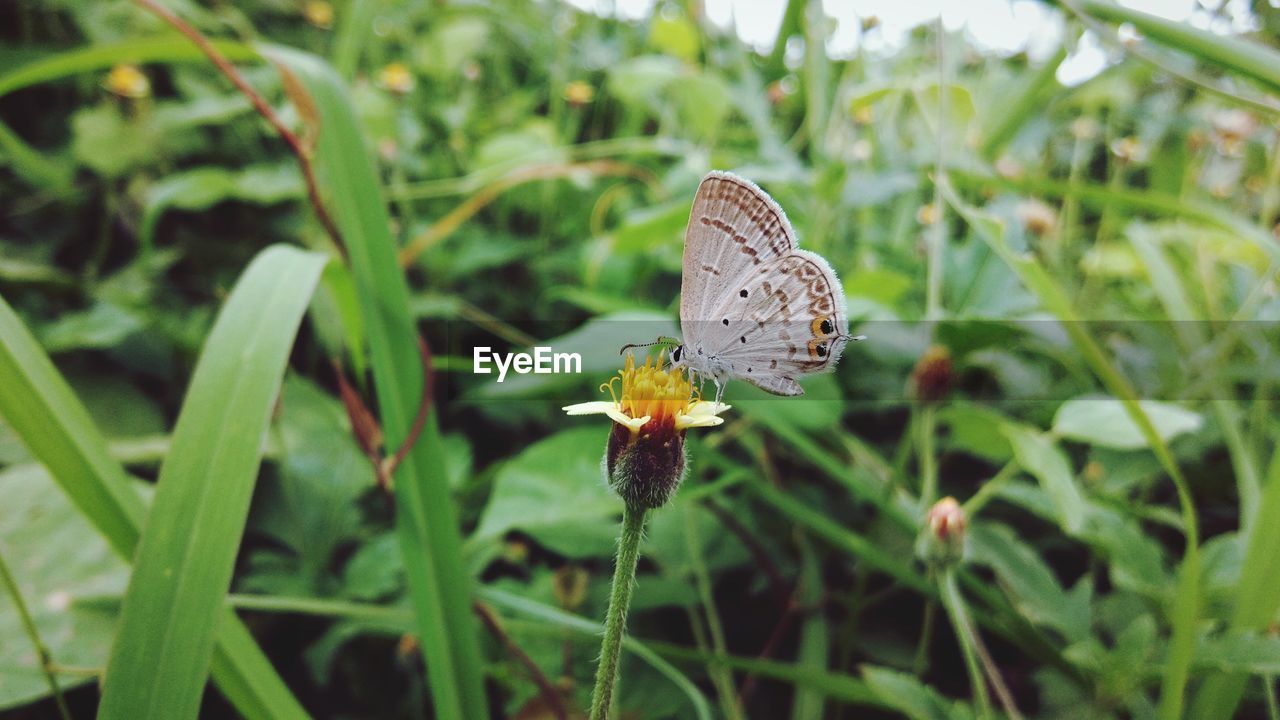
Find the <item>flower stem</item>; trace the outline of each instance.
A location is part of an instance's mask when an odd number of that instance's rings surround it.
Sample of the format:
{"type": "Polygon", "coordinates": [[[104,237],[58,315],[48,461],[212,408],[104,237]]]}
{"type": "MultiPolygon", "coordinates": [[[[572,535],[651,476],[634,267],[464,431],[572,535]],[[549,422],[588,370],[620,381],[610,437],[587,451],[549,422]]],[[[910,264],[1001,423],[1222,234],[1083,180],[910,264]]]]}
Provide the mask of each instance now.
{"type": "Polygon", "coordinates": [[[959,592],[953,568],[946,568],[941,572],[942,589],[942,601],[948,613],[957,636],[969,676],[974,700],[978,709],[977,713],[978,718],[991,719],[993,715],[985,681],[973,640],[973,633],[964,602],[959,592]]]}
{"type": "Polygon", "coordinates": [[[597,670],[591,705],[590,720],[607,720],[617,682],[620,651],[638,563],[640,543],[647,509],[628,505],[623,510],[622,526],[600,659],[597,670]]]}

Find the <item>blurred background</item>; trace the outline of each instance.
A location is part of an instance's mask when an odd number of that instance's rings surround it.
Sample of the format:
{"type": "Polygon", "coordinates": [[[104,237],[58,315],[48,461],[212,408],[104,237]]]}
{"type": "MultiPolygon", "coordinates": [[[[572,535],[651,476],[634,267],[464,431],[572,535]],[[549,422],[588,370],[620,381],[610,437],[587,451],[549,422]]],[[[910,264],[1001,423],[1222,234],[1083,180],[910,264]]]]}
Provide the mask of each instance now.
{"type": "MultiPolygon", "coordinates": [[[[642,652],[625,654],[619,704],[623,718],[1279,717],[1272,680],[1280,659],[1273,621],[1280,602],[1269,564],[1280,503],[1276,402],[1280,186],[1280,11],[1274,2],[887,2],[848,0],[397,3],[387,0],[176,1],[166,5],[217,45],[304,144],[320,138],[319,195],[344,220],[324,137],[374,164],[398,259],[409,286],[408,309],[433,352],[441,466],[461,537],[460,568],[476,591],[483,692],[492,717],[579,717],[589,698],[621,507],[599,477],[607,421],[563,416],[561,405],[601,399],[623,344],[676,333],[682,237],[695,187],[707,170],[729,169],[762,185],[788,213],[803,247],[824,255],[844,282],[853,330],[870,338],[848,347],[836,372],[806,380],[807,398],[772,400],[736,382],[724,426],[689,434],[690,472],[673,503],[652,515],[629,627],[642,652]],[[471,373],[471,347],[511,351],[541,345],[584,353],[583,374],[494,379],[471,373]],[[291,47],[328,63],[359,123],[335,124],[262,55],[291,47]],[[944,495],[958,498],[964,515],[943,533],[925,514],[944,495]]],[[[49,355],[146,497],[154,486],[196,361],[219,309],[252,257],[275,242],[341,255],[313,209],[297,158],[241,91],[153,12],[125,0],[12,0],[0,6],[0,294],[49,355]]],[[[291,354],[243,538],[229,598],[292,693],[316,717],[443,717],[424,666],[390,499],[379,486],[339,392],[342,376],[376,413],[369,352],[351,310],[352,276],[336,261],[326,271],[291,354]]],[[[23,597],[75,717],[93,714],[129,570],[0,417],[0,550],[16,580],[0,607],[0,715],[31,719],[58,713],[15,597],[23,597]]],[[[201,714],[231,718],[244,711],[210,688],[201,714]]]]}

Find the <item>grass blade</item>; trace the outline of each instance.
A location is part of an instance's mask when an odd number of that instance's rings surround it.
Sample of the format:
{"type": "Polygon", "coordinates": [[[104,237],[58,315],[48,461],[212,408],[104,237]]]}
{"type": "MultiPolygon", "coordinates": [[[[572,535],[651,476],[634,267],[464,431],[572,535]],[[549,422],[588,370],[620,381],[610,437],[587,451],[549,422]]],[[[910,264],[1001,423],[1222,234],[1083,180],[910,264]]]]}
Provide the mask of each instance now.
{"type": "MultiPolygon", "coordinates": [[[[90,45],[82,48],[55,53],[46,58],[21,65],[0,76],[0,97],[20,89],[82,73],[108,69],[120,63],[183,62],[206,62],[207,58],[186,39],[174,33],[170,36],[144,39],[132,39],[114,43],[90,45]]],[[[214,41],[214,45],[232,61],[255,60],[259,56],[254,49],[242,43],[226,41],[214,41]]]]}
{"type": "Polygon", "coordinates": [[[0,298],[0,412],[36,458],[44,464],[75,506],[92,521],[118,555],[127,559],[132,557],[146,510],[140,497],[129,484],[122,466],[110,457],[106,440],[98,431],[88,412],[26,327],[4,300],[0,298]]]}
{"type": "MultiPolygon", "coordinates": [[[[1237,630],[1265,630],[1280,607],[1280,585],[1274,581],[1280,574],[1280,534],[1274,531],[1280,521],[1280,449],[1273,456],[1254,522],[1250,526],[1247,547],[1236,592],[1234,613],[1230,628],[1237,630]]],[[[1218,674],[1207,679],[1196,697],[1190,717],[1200,720],[1232,716],[1240,701],[1247,677],[1239,674],[1226,675],[1218,674]]]]}
{"type": "MultiPolygon", "coordinates": [[[[129,486],[122,466],[108,452],[107,443],[83,406],[32,335],[0,297],[0,413],[34,455],[42,462],[68,497],[102,535],[119,556],[132,561],[147,508],[129,486]]],[[[303,718],[306,714],[233,611],[224,610],[213,662],[213,676],[220,689],[246,718],[303,718]]]]}
{"type": "Polygon", "coordinates": [[[297,329],[326,261],[323,256],[277,245],[262,252],[248,267],[231,294],[206,341],[174,432],[171,450],[162,466],[155,498],[138,550],[135,568],[123,603],[121,623],[105,673],[99,718],[195,717],[210,666],[222,599],[227,592],[262,453],[266,429],[297,329]],[[156,668],[164,668],[164,682],[156,682],[156,668]]]}
{"type": "MultiPolygon", "coordinates": [[[[311,96],[305,100],[318,111],[320,128],[315,159],[325,193],[346,245],[369,346],[379,412],[388,447],[398,447],[409,433],[423,387],[423,373],[406,282],[399,265],[377,174],[344,83],[327,64],[315,57],[282,47],[268,51],[284,72],[296,74],[299,84],[311,96]]],[[[462,565],[461,541],[454,501],[446,484],[437,420],[433,411],[420,438],[396,471],[397,528],[437,717],[478,718],[488,716],[477,627],[472,614],[472,581],[462,565]]]]}
{"type": "Polygon", "coordinates": [[[1207,63],[1217,66],[1229,72],[1249,78],[1262,85],[1272,92],[1280,92],[1280,53],[1264,46],[1241,38],[1218,35],[1208,30],[1197,28],[1188,23],[1170,20],[1121,6],[1105,0],[1075,0],[1075,4],[1086,14],[1106,22],[1131,24],[1146,37],[1179,51],[1188,53],[1207,63]]]}
{"type": "Polygon", "coordinates": [[[1056,72],[1068,54],[1064,45],[1035,72],[1028,75],[1014,90],[1011,97],[995,115],[984,130],[985,139],[980,149],[983,157],[993,161],[998,153],[1011,141],[1021,128],[1036,117],[1047,93],[1052,89],[1060,87],[1056,80],[1056,72]]]}

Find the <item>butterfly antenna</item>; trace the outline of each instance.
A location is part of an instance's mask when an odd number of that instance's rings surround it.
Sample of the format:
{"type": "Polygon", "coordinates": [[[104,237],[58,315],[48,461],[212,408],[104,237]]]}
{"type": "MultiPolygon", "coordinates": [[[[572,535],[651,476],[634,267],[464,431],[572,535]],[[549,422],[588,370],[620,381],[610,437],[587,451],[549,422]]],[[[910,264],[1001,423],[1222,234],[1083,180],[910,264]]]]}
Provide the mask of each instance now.
{"type": "Polygon", "coordinates": [[[626,344],[620,349],[619,354],[622,355],[627,351],[633,349],[649,347],[661,344],[672,344],[679,345],[681,341],[679,339],[662,336],[652,342],[640,344],[626,344]]]}

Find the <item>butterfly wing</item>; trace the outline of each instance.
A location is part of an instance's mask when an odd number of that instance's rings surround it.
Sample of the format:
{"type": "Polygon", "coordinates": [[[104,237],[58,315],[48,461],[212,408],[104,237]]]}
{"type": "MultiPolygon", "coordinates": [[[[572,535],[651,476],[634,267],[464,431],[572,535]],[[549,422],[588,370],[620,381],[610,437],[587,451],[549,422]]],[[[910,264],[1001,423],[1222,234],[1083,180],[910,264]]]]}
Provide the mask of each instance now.
{"type": "Polygon", "coordinates": [[[686,232],[683,258],[680,318],[685,343],[697,342],[705,321],[716,319],[714,311],[724,294],[762,266],[782,258],[796,248],[794,233],[782,210],[766,193],[753,183],[728,172],[714,171],[703,178],[695,195],[686,232]]]}
{"type": "Polygon", "coordinates": [[[704,325],[706,351],[730,366],[731,374],[775,394],[800,395],[803,391],[793,378],[797,375],[828,370],[834,366],[849,338],[847,312],[843,290],[835,273],[821,256],[804,250],[793,250],[785,256],[763,265],[745,278],[730,292],[720,294],[721,301],[712,311],[713,320],[704,325]]]}

